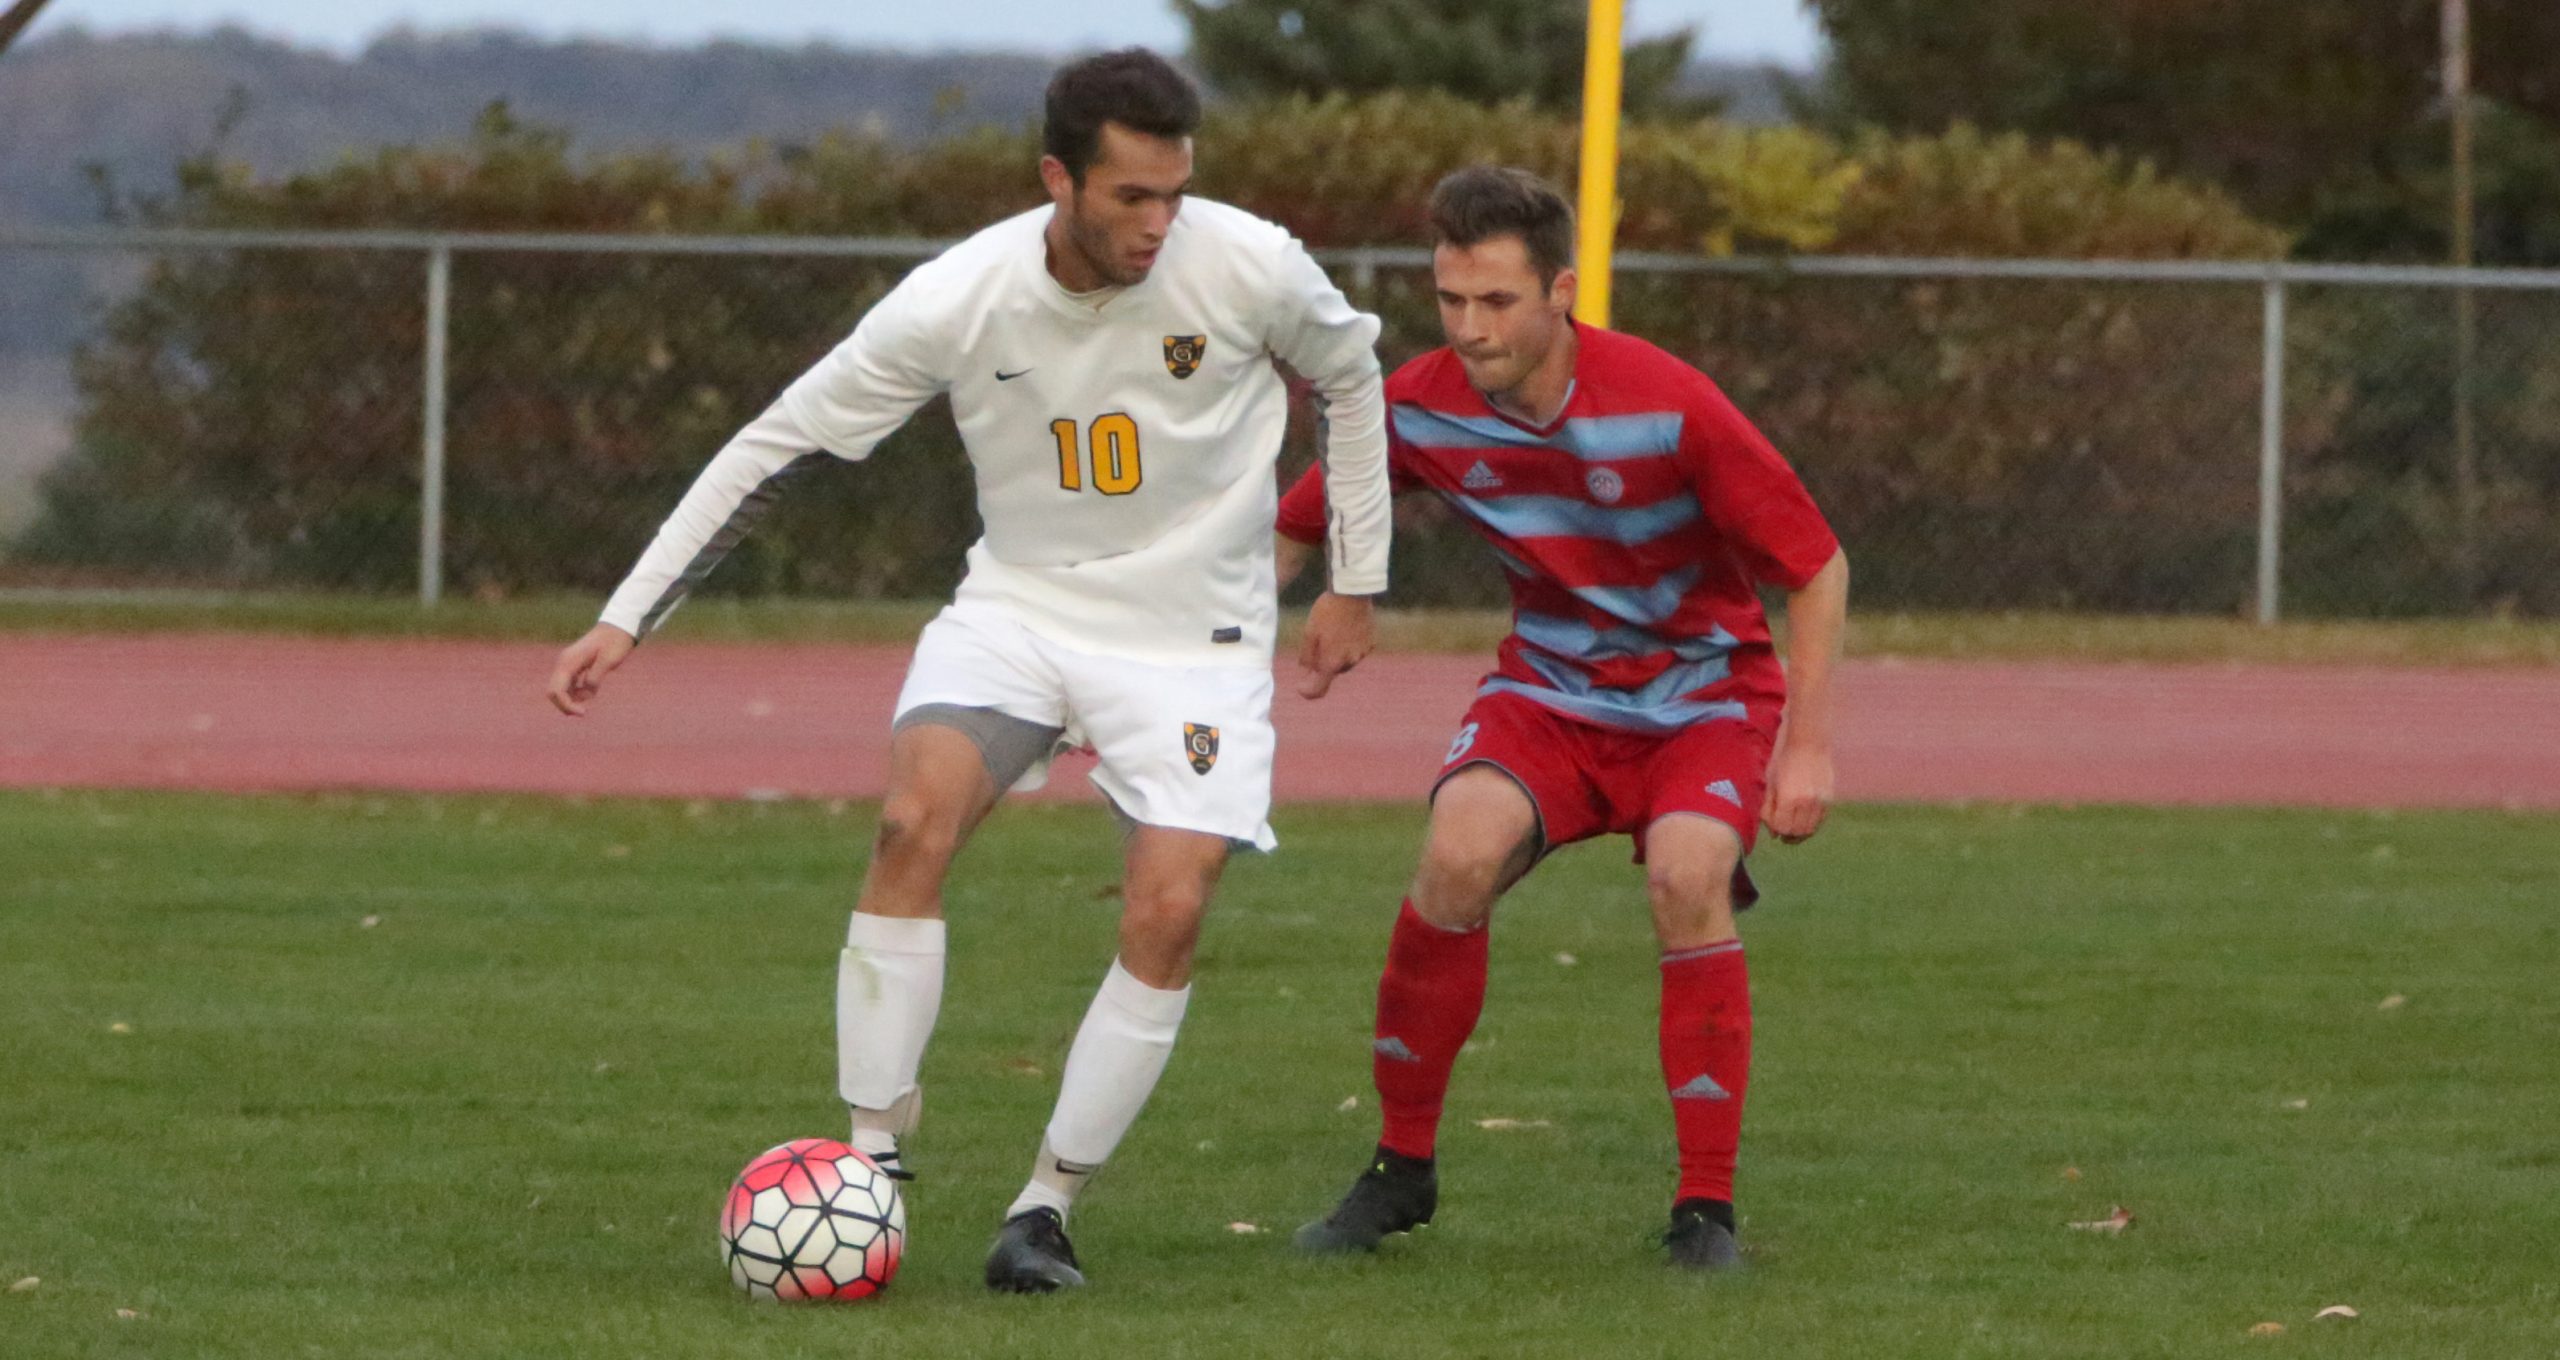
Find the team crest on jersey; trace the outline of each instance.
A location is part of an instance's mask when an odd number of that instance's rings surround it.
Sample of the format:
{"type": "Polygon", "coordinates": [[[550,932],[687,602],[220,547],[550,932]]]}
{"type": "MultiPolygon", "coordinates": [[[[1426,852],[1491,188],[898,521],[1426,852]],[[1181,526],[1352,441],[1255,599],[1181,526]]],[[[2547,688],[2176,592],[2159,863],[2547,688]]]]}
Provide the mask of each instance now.
{"type": "Polygon", "coordinates": [[[1187,379],[1196,371],[1204,356],[1207,336],[1203,335],[1182,336],[1168,335],[1163,338],[1164,361],[1175,379],[1187,379]]]}
{"type": "Polygon", "coordinates": [[[1591,497],[1602,504],[1615,504],[1622,498],[1625,488],[1622,477],[1615,470],[1605,467],[1594,467],[1586,474],[1586,486],[1591,497]]]}
{"type": "Polygon", "coordinates": [[[1184,727],[1184,742],[1191,766],[1200,776],[1208,774],[1218,759],[1220,733],[1218,728],[1185,722],[1184,727]]]}

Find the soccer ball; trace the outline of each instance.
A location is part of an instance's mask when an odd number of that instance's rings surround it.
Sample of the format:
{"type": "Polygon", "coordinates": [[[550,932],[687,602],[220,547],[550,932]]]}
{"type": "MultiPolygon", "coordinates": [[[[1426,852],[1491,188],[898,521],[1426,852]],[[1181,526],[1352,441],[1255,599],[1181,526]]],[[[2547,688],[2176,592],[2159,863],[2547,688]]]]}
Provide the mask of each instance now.
{"type": "Polygon", "coordinates": [[[720,1221],[721,1252],[733,1282],[754,1299],[859,1301],[885,1289],[897,1273],[904,1246],[904,1207],[897,1182],[863,1154],[840,1142],[802,1138],[771,1149],[751,1159],[730,1187],[720,1221]]]}

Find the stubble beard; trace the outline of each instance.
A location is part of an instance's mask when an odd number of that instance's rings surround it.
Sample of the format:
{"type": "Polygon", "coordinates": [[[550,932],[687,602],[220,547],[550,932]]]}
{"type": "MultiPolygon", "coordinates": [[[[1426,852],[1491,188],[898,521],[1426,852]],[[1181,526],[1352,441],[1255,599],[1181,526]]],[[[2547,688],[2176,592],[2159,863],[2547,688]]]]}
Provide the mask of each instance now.
{"type": "Polygon", "coordinates": [[[1068,243],[1106,286],[1129,287],[1144,281],[1148,271],[1142,268],[1132,272],[1118,261],[1108,231],[1089,223],[1079,214],[1071,214],[1067,226],[1068,243]]]}

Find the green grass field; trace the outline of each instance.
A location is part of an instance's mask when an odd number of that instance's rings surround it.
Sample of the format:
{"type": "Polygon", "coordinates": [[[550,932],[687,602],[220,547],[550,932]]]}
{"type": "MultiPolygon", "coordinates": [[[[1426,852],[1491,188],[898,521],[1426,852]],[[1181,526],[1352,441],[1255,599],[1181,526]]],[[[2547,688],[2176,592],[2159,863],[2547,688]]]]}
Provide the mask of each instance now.
{"type": "Polygon", "coordinates": [[[0,795],[0,1274],[43,1282],[0,1298],[0,1356],[976,1356],[980,1355],[2521,1356],[2560,1352],[2560,923],[2550,895],[2560,820],[2531,816],[1848,808],[1814,845],[1760,856],[1772,903],[1749,922],[1760,1037],[1741,1181],[1748,1277],[1671,1279],[1648,1245],[1670,1188],[1670,1123],[1654,1062],[1654,972],[1638,884],[1618,841],[1559,855],[1503,909],[1487,1020],[1453,1090],[1440,1225],[1374,1261],[1301,1262],[1284,1236],[1340,1190],[1375,1131],[1364,1040],[1384,930],[1420,828],[1414,809],[1283,810],[1281,855],[1235,866],[1208,934],[1192,1019],[1158,1098],[1075,1219],[1092,1289],[1047,1301],[988,1297],[975,1280],[994,1219],[1025,1173],[1065,1044],[1108,955],[1115,865],[1103,817],[1079,808],[1003,812],[955,875],[953,973],[933,1053],[906,1272],[882,1303],[838,1309],[748,1306],[716,1265],[711,1225],[726,1177],[768,1143],[841,1130],[832,1090],[831,973],[870,813],[855,808],[405,798],[256,799],[67,793],[0,795]],[[2122,1203],[2138,1221],[2119,1237],[2069,1230],[2122,1203]],[[2313,1322],[2341,1302],[2362,1321],[2313,1322]]]}

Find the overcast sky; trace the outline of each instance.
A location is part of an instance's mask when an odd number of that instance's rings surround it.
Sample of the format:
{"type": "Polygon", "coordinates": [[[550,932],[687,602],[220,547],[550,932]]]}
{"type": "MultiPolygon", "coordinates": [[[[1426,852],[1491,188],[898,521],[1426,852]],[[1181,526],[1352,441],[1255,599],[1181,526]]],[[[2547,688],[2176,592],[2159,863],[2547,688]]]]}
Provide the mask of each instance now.
{"type": "MultiPolygon", "coordinates": [[[[580,35],[687,46],[715,36],[792,43],[819,39],[845,46],[890,46],[909,49],[972,48],[1054,51],[1133,43],[1180,48],[1185,31],[1169,5],[1150,0],[767,0],[750,5],[703,4],[696,0],[550,0],[539,7],[501,0],[52,0],[28,38],[77,24],[99,33],[166,27],[199,30],[229,23],[310,45],[351,53],[385,29],[406,25],[427,31],[501,25],[549,37],[580,35]]],[[[1638,37],[1692,24],[1700,29],[1699,54],[1725,59],[1810,66],[1820,46],[1817,33],[1800,0],[1629,0],[1629,32],[1638,37]]]]}

